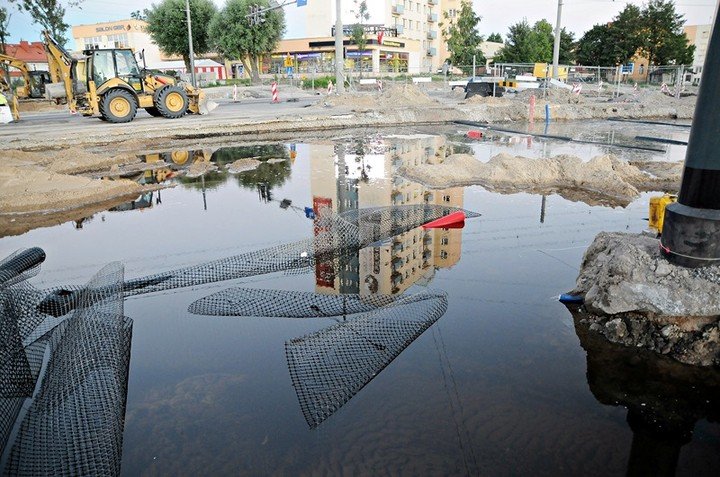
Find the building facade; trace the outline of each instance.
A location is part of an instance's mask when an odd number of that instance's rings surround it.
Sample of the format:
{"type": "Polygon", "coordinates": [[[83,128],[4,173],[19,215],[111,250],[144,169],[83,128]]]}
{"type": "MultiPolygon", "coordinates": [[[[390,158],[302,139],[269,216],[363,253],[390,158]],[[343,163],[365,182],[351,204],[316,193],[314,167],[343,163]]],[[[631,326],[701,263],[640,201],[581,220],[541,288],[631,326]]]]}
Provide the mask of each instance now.
{"type": "MultiPolygon", "coordinates": [[[[347,1],[343,2],[342,20],[344,33],[344,51],[346,68],[377,72],[399,72],[415,74],[437,72],[445,58],[441,57],[442,37],[439,25],[442,18],[441,0],[374,0],[368,3],[370,18],[363,22],[366,27],[367,46],[361,51],[349,40],[351,26],[358,22],[353,11],[354,4],[347,1]]],[[[285,36],[278,46],[274,55],[270,72],[282,71],[282,58],[291,54],[299,71],[330,71],[335,61],[334,32],[336,4],[334,0],[313,0],[312,6],[298,8],[292,5],[285,8],[286,18],[292,18],[285,36]]],[[[444,0],[452,3],[460,0],[444,0]]]]}
{"type": "MultiPolygon", "coordinates": [[[[28,67],[31,71],[48,71],[48,62],[46,53],[42,42],[34,42],[20,41],[20,43],[14,44],[6,44],[4,54],[25,62],[28,67]]],[[[13,76],[20,76],[20,72],[14,69],[9,73],[13,76]]]]}
{"type": "Polygon", "coordinates": [[[110,22],[72,26],[72,34],[74,42],[74,49],[78,51],[102,48],[131,48],[137,52],[144,51],[144,56],[147,67],[154,68],[165,58],[158,47],[152,40],[150,36],[146,31],[146,21],[132,19],[110,22]]]}
{"type": "Polygon", "coordinates": [[[695,49],[693,61],[693,82],[699,82],[700,77],[704,65],[712,29],[712,25],[708,24],[706,25],[689,25],[684,27],[685,33],[689,40],[690,44],[695,45],[695,49]]]}

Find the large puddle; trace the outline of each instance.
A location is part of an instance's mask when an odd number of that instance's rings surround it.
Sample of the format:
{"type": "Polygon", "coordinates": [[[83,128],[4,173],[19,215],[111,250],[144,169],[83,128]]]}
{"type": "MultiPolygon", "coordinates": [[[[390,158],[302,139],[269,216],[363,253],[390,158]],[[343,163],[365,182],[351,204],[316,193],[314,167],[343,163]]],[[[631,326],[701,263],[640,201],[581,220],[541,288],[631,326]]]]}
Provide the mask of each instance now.
{"type": "MultiPolygon", "coordinates": [[[[607,147],[500,133],[486,134],[482,141],[467,141],[462,127],[437,133],[424,128],[391,136],[361,134],[315,143],[293,143],[146,154],[145,162],[164,160],[173,165],[139,173],[135,178],[146,183],[174,181],[177,185],[85,218],[0,239],[2,256],[23,247],[40,246],[48,253],[41,272],[32,282],[38,288],[84,283],[105,264],[120,260],[129,279],[309,239],[319,233],[312,211],[326,205],[339,215],[355,209],[431,204],[477,211],[483,216],[466,220],[464,228],[416,229],[377,241],[351,254],[280,272],[127,297],[123,314],[134,319],[121,469],[123,474],[197,474],[552,475],[616,475],[646,470],[653,474],[714,475],[720,466],[718,373],[695,370],[658,357],[608,344],[583,328],[556,297],[573,287],[584,250],[599,231],[639,232],[646,228],[648,192],[625,208],[597,207],[551,195],[496,194],[477,187],[432,190],[397,176],[398,167],[431,162],[447,148],[473,152],[480,161],[503,151],[535,157],[566,153],[587,157],[609,151],[607,147]],[[326,316],[321,307],[351,308],[373,296],[429,296],[433,299],[388,308],[387,317],[326,316]],[[180,172],[202,162],[214,163],[218,169],[194,178],[180,172]],[[224,316],[241,307],[245,315],[261,309],[292,317],[224,316]],[[247,171],[247,162],[235,163],[243,157],[260,161],[247,171]],[[446,294],[446,310],[432,300],[446,294]]],[[[588,140],[637,144],[636,134],[684,140],[677,128],[642,125],[608,131],[599,124],[575,130],[588,140]]],[[[658,151],[609,149],[615,153],[651,160],[680,160],[683,146],[654,143],[658,151]]],[[[547,134],[567,134],[573,127],[547,134]]]]}

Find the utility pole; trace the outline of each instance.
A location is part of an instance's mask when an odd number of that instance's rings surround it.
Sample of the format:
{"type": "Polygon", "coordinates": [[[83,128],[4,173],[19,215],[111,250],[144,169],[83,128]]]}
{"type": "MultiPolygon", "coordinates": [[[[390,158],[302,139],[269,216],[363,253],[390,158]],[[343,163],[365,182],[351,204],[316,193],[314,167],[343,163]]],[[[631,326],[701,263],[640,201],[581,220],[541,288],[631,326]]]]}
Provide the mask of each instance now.
{"type": "Polygon", "coordinates": [[[554,44],[553,53],[553,72],[552,76],[556,81],[559,77],[559,52],[560,48],[561,28],[561,14],[562,10],[563,0],[558,0],[557,18],[556,23],[554,44]]]}
{"type": "Polygon", "coordinates": [[[336,87],[336,91],[339,95],[344,93],[344,79],[343,71],[344,67],[343,46],[343,30],[342,17],[341,0],[335,0],[336,2],[335,42],[335,65],[336,87]]]}
{"type": "Polygon", "coordinates": [[[687,267],[697,267],[720,264],[720,157],[717,152],[720,148],[720,110],[716,107],[720,99],[720,90],[716,86],[715,80],[720,74],[720,16],[716,15],[703,69],[693,122],[687,148],[681,186],[677,202],[666,207],[660,247],[665,256],[670,262],[687,267]]]}
{"type": "Polygon", "coordinates": [[[195,70],[194,61],[194,56],[192,36],[190,9],[189,0],[186,0],[186,11],[188,31],[189,50],[189,54],[191,74],[191,82],[193,87],[197,87],[195,70]]]}

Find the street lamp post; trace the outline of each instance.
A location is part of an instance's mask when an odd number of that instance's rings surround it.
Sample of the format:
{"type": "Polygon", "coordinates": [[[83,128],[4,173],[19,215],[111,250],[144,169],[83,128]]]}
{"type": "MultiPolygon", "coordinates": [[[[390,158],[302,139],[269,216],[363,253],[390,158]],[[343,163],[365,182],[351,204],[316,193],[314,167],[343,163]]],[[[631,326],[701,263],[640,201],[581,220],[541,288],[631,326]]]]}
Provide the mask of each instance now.
{"type": "Polygon", "coordinates": [[[556,81],[559,77],[559,52],[560,48],[561,28],[561,14],[562,10],[563,0],[558,0],[557,18],[556,23],[554,43],[553,54],[553,72],[552,76],[556,81]]]}
{"type": "Polygon", "coordinates": [[[661,239],[661,249],[670,262],[686,267],[696,267],[720,264],[720,154],[720,110],[717,106],[720,101],[720,89],[715,84],[720,71],[720,16],[716,15],[704,65],[686,154],[681,186],[677,202],[669,205],[666,209],[661,239]]]}
{"type": "Polygon", "coordinates": [[[190,11],[189,0],[186,0],[186,11],[188,31],[189,50],[189,54],[191,74],[191,82],[193,87],[197,87],[195,70],[194,61],[194,56],[192,36],[191,20],[190,11]]]}
{"type": "Polygon", "coordinates": [[[335,34],[335,66],[336,86],[336,90],[338,94],[344,93],[344,85],[343,68],[344,64],[343,49],[343,30],[342,17],[341,0],[336,0],[336,11],[335,34]]]}

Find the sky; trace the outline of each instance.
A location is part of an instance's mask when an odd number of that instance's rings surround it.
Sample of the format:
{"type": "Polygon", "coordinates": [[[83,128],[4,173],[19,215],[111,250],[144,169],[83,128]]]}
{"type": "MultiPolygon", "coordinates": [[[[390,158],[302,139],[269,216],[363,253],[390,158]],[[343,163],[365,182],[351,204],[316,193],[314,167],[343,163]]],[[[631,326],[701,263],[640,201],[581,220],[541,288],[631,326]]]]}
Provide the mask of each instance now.
{"type": "MultiPolygon", "coordinates": [[[[531,24],[545,17],[554,26],[557,14],[558,0],[473,0],[475,10],[482,18],[478,30],[485,36],[497,31],[505,36],[509,27],[525,18],[531,24]]],[[[561,25],[575,33],[577,39],[595,24],[609,21],[630,2],[641,7],[643,0],[563,0],[561,25]]],[[[80,7],[68,7],[66,13],[66,22],[71,25],[86,24],[127,19],[132,11],[147,8],[149,2],[145,0],[84,0],[80,7]]],[[[8,5],[8,0],[0,1],[11,13],[9,42],[17,42],[21,40],[39,41],[41,28],[37,24],[33,24],[29,14],[19,12],[12,4],[8,5]]],[[[716,0],[675,0],[677,11],[685,16],[686,24],[711,24],[717,4],[716,0]]],[[[312,8],[313,0],[308,0],[308,7],[287,6],[287,9],[312,8]]],[[[368,5],[372,11],[372,4],[382,0],[367,0],[368,5]]],[[[225,0],[213,0],[220,8],[225,0]]],[[[288,22],[292,21],[292,15],[286,15],[288,22]]],[[[352,0],[342,0],[348,3],[352,0]]]]}

